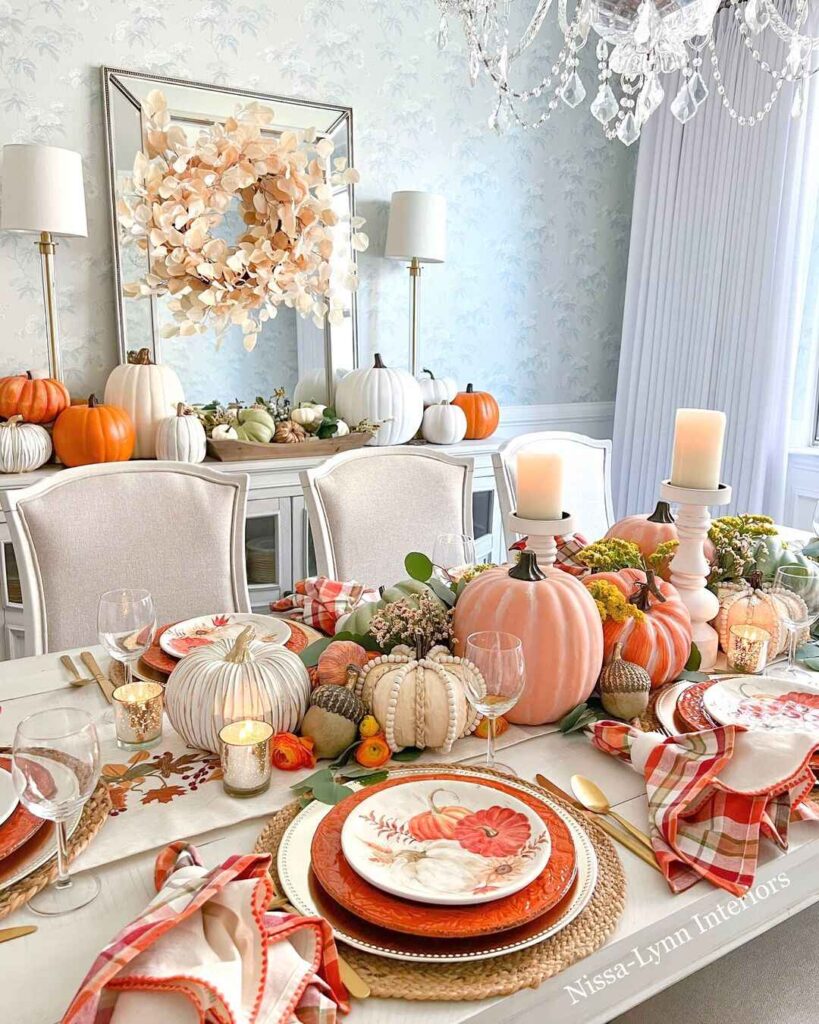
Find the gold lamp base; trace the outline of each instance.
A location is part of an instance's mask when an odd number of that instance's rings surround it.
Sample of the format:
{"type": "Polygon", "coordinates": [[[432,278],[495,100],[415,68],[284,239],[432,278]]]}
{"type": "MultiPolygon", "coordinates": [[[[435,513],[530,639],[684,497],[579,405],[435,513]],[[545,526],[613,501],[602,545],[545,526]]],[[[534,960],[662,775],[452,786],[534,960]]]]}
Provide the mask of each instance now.
{"type": "Polygon", "coordinates": [[[54,256],[56,249],[56,245],[50,232],[41,232],[38,247],[41,255],[44,299],[45,306],[49,361],[49,373],[52,378],[62,381],[62,371],[59,348],[57,312],[54,278],[54,256]]]}
{"type": "Polygon", "coordinates": [[[422,264],[418,258],[413,257],[408,267],[410,278],[410,337],[409,368],[413,377],[417,376],[419,368],[419,355],[418,289],[420,276],[422,271],[422,264]]]}

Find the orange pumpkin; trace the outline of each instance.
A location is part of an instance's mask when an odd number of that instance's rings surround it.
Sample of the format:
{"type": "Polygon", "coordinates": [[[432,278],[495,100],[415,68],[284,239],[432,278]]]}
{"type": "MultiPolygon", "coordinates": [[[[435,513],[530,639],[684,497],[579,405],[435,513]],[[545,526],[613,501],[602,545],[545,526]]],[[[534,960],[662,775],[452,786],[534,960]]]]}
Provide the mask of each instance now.
{"type": "Polygon", "coordinates": [[[361,669],[372,656],[360,645],[351,641],[336,641],[327,646],[319,657],[317,664],[317,671],[318,679],[321,684],[346,685],[349,666],[353,665],[361,669]]]}
{"type": "Polygon", "coordinates": [[[118,406],[99,404],[92,394],[87,404],[70,406],[61,413],[53,428],[53,444],[59,458],[67,466],[71,467],[96,463],[126,461],[131,457],[135,444],[135,429],[127,412],[118,406]]]}
{"type": "Polygon", "coordinates": [[[653,513],[629,516],[615,523],[606,533],[605,538],[616,538],[636,543],[644,557],[650,557],[661,543],[678,539],[674,516],[672,515],[669,503],[664,501],[658,501],[653,513]]]}
{"type": "Polygon", "coordinates": [[[436,789],[429,796],[430,809],[415,815],[408,821],[407,826],[409,832],[418,841],[431,841],[443,839],[453,840],[459,821],[473,813],[468,809],[459,805],[439,806],[435,804],[435,797],[444,790],[436,789]]]}
{"type": "Polygon", "coordinates": [[[616,572],[597,573],[586,578],[584,582],[588,588],[598,582],[607,582],[614,585],[628,602],[641,614],[618,621],[610,616],[603,623],[603,632],[606,664],[612,658],[616,643],[622,643],[622,659],[646,668],[651,678],[652,687],[657,687],[678,677],[689,658],[692,640],[692,629],[689,613],[673,584],[656,579],[653,572],[627,568],[616,572]]]}
{"type": "Polygon", "coordinates": [[[532,551],[523,550],[517,565],[489,570],[479,575],[465,587],[455,607],[453,626],[459,652],[463,652],[467,637],[473,632],[487,630],[503,631],[518,636],[522,642],[525,662],[526,680],[523,694],[517,703],[505,716],[511,723],[533,725],[556,721],[589,696],[595,685],[603,660],[603,632],[595,602],[579,580],[553,566],[542,573],[532,551]]]}
{"type": "Polygon", "coordinates": [[[70,403],[69,391],[62,382],[53,378],[33,379],[31,371],[23,374],[0,378],[0,416],[7,419],[15,415],[21,415],[26,422],[39,424],[52,422],[70,403]]]}
{"type": "Polygon", "coordinates": [[[451,403],[460,407],[466,415],[467,422],[466,439],[483,439],[492,435],[498,426],[500,414],[499,406],[495,398],[487,392],[475,392],[471,383],[467,387],[465,392],[458,393],[451,403]]]}

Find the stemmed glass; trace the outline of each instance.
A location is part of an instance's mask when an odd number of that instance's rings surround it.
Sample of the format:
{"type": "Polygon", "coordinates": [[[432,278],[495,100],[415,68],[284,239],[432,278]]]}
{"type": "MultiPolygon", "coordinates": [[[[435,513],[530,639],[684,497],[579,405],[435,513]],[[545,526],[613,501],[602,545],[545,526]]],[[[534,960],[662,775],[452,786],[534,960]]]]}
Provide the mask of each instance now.
{"type": "Polygon", "coordinates": [[[474,540],[469,536],[461,534],[439,534],[436,539],[433,548],[432,561],[436,570],[436,574],[448,584],[452,578],[451,571],[462,570],[464,567],[475,564],[476,556],[474,540]]]}
{"type": "Polygon", "coordinates": [[[792,594],[804,601],[805,613],[799,617],[793,612],[799,602],[787,603],[788,617],[783,617],[789,636],[787,667],[780,672],[790,677],[812,675],[797,667],[796,654],[799,633],[802,629],[812,626],[819,616],[819,576],[813,575],[802,565],[786,565],[777,569],[774,582],[773,592],[783,592],[792,594]]]}
{"type": "Polygon", "coordinates": [[[99,742],[92,715],[78,708],[55,708],[31,714],[17,725],[12,748],[12,778],[21,803],[32,814],[55,823],[58,876],[55,883],[34,896],[27,905],[33,912],[47,916],[63,914],[80,908],[95,898],[100,889],[97,877],[86,873],[72,879],[68,866],[66,822],[80,810],[95,788],[100,772],[99,742]]]}
{"type": "Polygon", "coordinates": [[[466,695],[471,705],[487,719],[487,745],[486,766],[511,775],[516,775],[514,770],[495,761],[496,720],[514,707],[523,692],[525,681],[525,662],[521,640],[512,634],[496,631],[481,631],[467,636],[464,653],[465,659],[477,667],[483,678],[482,683],[471,674],[464,674],[466,695]]]}
{"type": "Polygon", "coordinates": [[[151,645],[156,626],[156,616],[151,593],[142,589],[117,589],[105,593],[99,598],[98,613],[98,633],[100,642],[112,658],[124,665],[126,685],[132,681],[132,667],[151,645]]]}

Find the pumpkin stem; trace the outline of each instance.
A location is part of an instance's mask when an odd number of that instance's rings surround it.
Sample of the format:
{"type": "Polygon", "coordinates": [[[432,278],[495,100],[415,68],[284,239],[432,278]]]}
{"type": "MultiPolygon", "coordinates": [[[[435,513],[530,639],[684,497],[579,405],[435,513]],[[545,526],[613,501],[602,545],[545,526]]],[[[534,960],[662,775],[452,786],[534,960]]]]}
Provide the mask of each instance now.
{"type": "Polygon", "coordinates": [[[17,414],[12,416],[7,419],[5,425],[8,426],[15,426],[23,422],[24,422],[24,418],[21,414],[17,414]]]}
{"type": "Polygon", "coordinates": [[[184,402],[178,402],[176,412],[177,417],[182,417],[186,415],[186,406],[184,402]]]}
{"type": "Polygon", "coordinates": [[[671,512],[670,503],[661,500],[657,502],[654,512],[648,517],[646,521],[657,524],[674,524],[676,521],[671,512]]]}
{"type": "Polygon", "coordinates": [[[422,373],[425,373],[429,375],[430,380],[434,380],[436,379],[433,373],[430,369],[426,368],[422,368],[422,373]]]}
{"type": "Polygon", "coordinates": [[[416,660],[420,661],[425,658],[431,648],[432,644],[419,632],[415,634],[415,650],[416,660]]]}
{"type": "Polygon", "coordinates": [[[374,365],[373,363],[374,368],[386,368],[381,356],[380,353],[375,353],[374,358],[374,365]]]}
{"type": "Polygon", "coordinates": [[[24,376],[29,380],[33,380],[33,374],[31,370],[28,370],[24,372],[23,376],[24,376]]]}
{"type": "Polygon", "coordinates": [[[468,383],[466,389],[466,393],[470,394],[474,393],[473,385],[472,383],[468,383]]]}
{"type": "Polygon", "coordinates": [[[536,556],[534,551],[527,549],[523,549],[520,553],[519,561],[509,570],[508,575],[511,578],[524,581],[534,582],[546,579],[546,575],[542,571],[538,565],[536,556]]]}
{"type": "Polygon", "coordinates": [[[352,663],[351,663],[346,666],[346,676],[344,686],[347,690],[352,690],[364,673],[362,668],[352,663]]]}
{"type": "Polygon", "coordinates": [[[255,636],[255,632],[252,625],[247,625],[238,636],[232,648],[225,657],[225,661],[230,663],[237,664],[246,662],[251,660],[251,653],[248,648],[251,641],[255,636]]]}
{"type": "Polygon", "coordinates": [[[755,570],[749,574],[748,581],[750,586],[754,591],[762,589],[763,575],[760,570],[755,570]]]}
{"type": "Polygon", "coordinates": [[[89,409],[95,408],[100,404],[94,394],[91,394],[88,399],[87,405],[89,409]]]}
{"type": "Polygon", "coordinates": [[[431,792],[428,797],[428,802],[432,811],[437,814],[442,814],[443,808],[436,805],[435,800],[436,796],[441,793],[445,793],[450,792],[440,786],[431,792]]]}
{"type": "Polygon", "coordinates": [[[148,347],[144,347],[136,351],[132,350],[127,353],[127,364],[146,365],[153,365],[153,360],[151,359],[150,350],[148,347]]]}
{"type": "Polygon", "coordinates": [[[666,600],[659,589],[655,577],[655,572],[648,568],[645,573],[646,577],[645,583],[635,582],[635,591],[628,599],[628,603],[633,605],[641,611],[646,612],[650,610],[652,597],[664,604],[666,600]]]}

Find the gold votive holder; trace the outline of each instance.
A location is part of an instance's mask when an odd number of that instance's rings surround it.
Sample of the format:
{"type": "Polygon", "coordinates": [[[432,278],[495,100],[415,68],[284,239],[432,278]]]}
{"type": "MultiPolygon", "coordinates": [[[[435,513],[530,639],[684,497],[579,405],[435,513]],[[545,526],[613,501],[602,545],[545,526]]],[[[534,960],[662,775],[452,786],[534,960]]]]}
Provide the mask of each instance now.
{"type": "Polygon", "coordinates": [[[757,674],[764,670],[768,662],[768,657],[771,635],[769,631],[761,627],[750,624],[738,624],[730,627],[727,660],[729,670],[750,674],[757,674]]]}
{"type": "Polygon", "coordinates": [[[149,681],[135,681],[117,687],[112,694],[117,745],[123,749],[145,749],[154,746],[161,741],[164,700],[164,688],[160,683],[149,681]]]}
{"type": "Polygon", "coordinates": [[[272,768],[271,759],[271,743],[274,729],[266,722],[248,719],[234,722],[224,726],[219,733],[219,744],[224,790],[230,795],[242,798],[256,796],[269,788],[272,768]]]}

